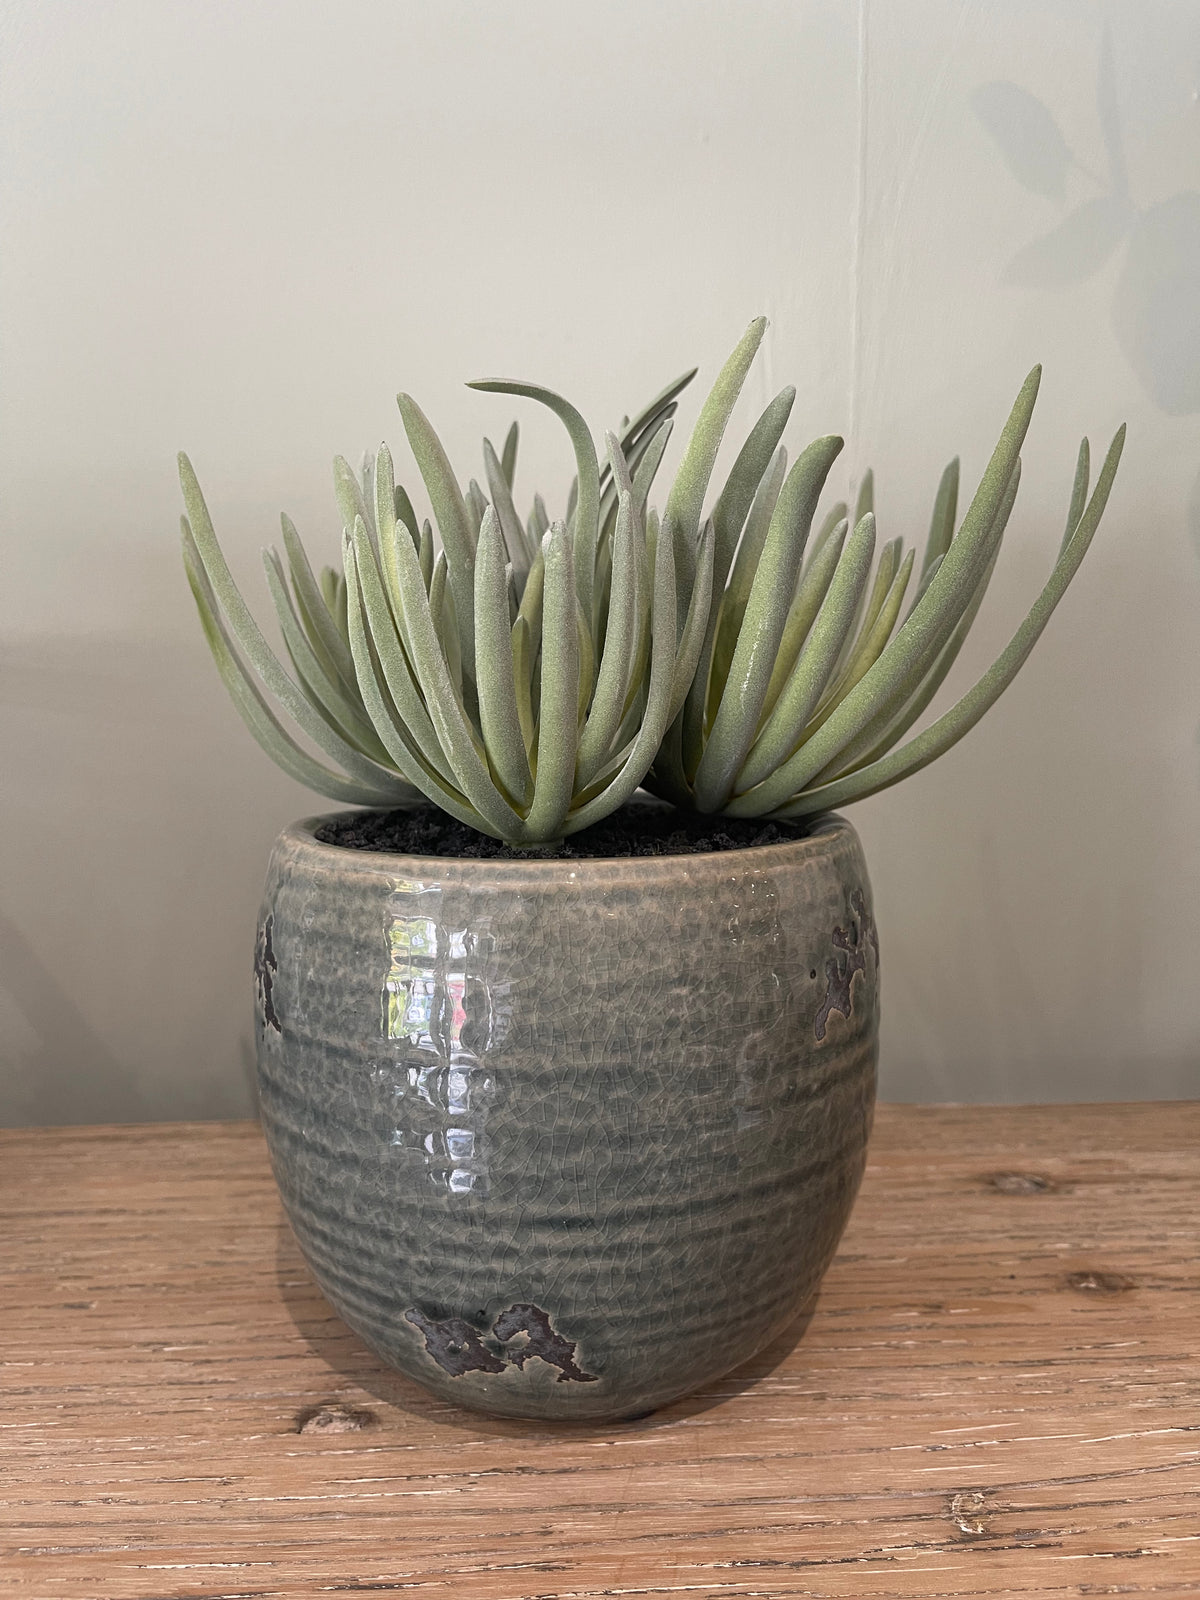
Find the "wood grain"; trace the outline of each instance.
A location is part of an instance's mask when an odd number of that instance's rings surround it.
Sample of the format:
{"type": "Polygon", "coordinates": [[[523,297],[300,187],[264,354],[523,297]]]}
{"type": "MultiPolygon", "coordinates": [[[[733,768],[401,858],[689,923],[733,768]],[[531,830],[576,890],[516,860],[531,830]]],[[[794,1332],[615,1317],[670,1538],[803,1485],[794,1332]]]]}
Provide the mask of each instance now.
{"type": "Polygon", "coordinates": [[[35,1600],[167,1600],[397,1593],[493,1600],[590,1600],[591,1596],[772,1597],[1200,1595],[1200,1105],[880,1109],[866,1185],[808,1326],[731,1378],[644,1421],[614,1427],[552,1427],[484,1420],[433,1401],[379,1364],[333,1316],[308,1277],[280,1215],[259,1132],[249,1124],[96,1128],[0,1133],[0,1359],[0,1592],[35,1600]]]}

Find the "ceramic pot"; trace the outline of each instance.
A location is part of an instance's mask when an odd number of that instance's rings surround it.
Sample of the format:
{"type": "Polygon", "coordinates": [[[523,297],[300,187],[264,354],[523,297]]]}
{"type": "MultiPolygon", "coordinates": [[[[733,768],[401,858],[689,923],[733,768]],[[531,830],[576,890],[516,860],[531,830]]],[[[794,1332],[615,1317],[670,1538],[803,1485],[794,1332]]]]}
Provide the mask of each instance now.
{"type": "Polygon", "coordinates": [[[719,853],[608,860],[454,860],[358,851],[317,841],[318,817],[286,829],[272,853],[257,943],[258,1052],[262,1115],[278,1186],[301,1248],[323,1291],[345,1321],[384,1359],[439,1396],[490,1413],[545,1418],[622,1418],[646,1413],[739,1365],[781,1332],[809,1300],[834,1252],[861,1177],[873,1105],[877,1048],[878,951],[864,859],[851,825],[829,815],[797,841],[719,853]]]}

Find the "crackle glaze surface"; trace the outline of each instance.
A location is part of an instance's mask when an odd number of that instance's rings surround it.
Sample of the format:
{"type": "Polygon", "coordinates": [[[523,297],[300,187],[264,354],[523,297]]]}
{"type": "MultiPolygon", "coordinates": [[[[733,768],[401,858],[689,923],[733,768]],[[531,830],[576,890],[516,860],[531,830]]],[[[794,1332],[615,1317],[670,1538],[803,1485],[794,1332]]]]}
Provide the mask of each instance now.
{"type": "Polygon", "coordinates": [[[873,1104],[877,1047],[878,955],[865,862],[851,825],[829,816],[800,841],[716,854],[616,860],[464,861],[358,852],[317,842],[318,817],[285,830],[273,849],[259,930],[256,966],[261,1107],[279,1188],[303,1251],[332,1305],[380,1355],[434,1392],[467,1406],[503,1414],[584,1418],[637,1416],[738,1365],[782,1330],[808,1300],[837,1245],[861,1176],[873,1104]]]}

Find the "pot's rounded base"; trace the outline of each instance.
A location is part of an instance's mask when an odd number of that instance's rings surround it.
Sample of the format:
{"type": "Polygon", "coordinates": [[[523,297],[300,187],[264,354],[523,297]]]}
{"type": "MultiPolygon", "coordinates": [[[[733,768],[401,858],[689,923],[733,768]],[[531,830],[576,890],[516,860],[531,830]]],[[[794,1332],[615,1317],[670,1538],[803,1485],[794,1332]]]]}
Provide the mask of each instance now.
{"type": "Polygon", "coordinates": [[[390,856],[320,844],[310,823],[284,833],[272,858],[258,944],[260,1090],[263,1118],[279,1187],[302,1250],[332,1305],[381,1357],[440,1396],[472,1409],[513,1417],[612,1422],[645,1415],[747,1362],[797,1317],[833,1255],[861,1177],[873,1102],[877,1025],[877,955],[864,862],[850,825],[830,817],[801,840],[724,854],[616,860],[472,861],[390,856]]]}

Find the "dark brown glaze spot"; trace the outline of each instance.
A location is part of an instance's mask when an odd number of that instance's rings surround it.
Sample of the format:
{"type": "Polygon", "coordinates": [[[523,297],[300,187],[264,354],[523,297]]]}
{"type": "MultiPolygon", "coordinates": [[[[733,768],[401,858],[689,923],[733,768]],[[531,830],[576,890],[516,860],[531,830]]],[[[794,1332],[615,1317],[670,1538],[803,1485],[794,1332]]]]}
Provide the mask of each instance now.
{"type": "Polygon", "coordinates": [[[1053,1179],[1043,1174],[1029,1172],[1002,1171],[988,1174],[983,1181],[990,1187],[1004,1194],[1015,1195],[1039,1194],[1054,1191],[1058,1186],[1053,1179]]]}
{"type": "Polygon", "coordinates": [[[272,937],[274,917],[272,912],[266,918],[258,933],[255,950],[254,967],[256,990],[263,1017],[264,1026],[282,1032],[280,1022],[273,1004],[273,990],[274,974],[278,971],[277,961],[272,946],[272,937]]]}
{"type": "Polygon", "coordinates": [[[1116,1294],[1134,1289],[1138,1286],[1135,1280],[1123,1274],[1092,1269],[1071,1272],[1066,1278],[1067,1286],[1076,1291],[1088,1293],[1116,1294]]]}
{"type": "Polygon", "coordinates": [[[871,914],[867,909],[863,892],[858,888],[851,896],[850,904],[858,919],[847,928],[836,926],[831,934],[836,953],[825,963],[827,982],[826,994],[814,1022],[814,1037],[819,1042],[824,1040],[831,1015],[836,1011],[849,1021],[853,1007],[852,988],[853,978],[857,973],[865,972],[866,946],[870,943],[878,968],[878,938],[871,914]]]}
{"type": "Polygon", "coordinates": [[[517,1304],[499,1316],[493,1326],[493,1334],[502,1344],[524,1333],[528,1342],[508,1355],[511,1363],[521,1369],[526,1361],[535,1357],[561,1369],[558,1381],[597,1382],[596,1376],[583,1371],[575,1362],[576,1343],[567,1340],[553,1329],[547,1312],[531,1304],[517,1304]]]}
{"type": "Polygon", "coordinates": [[[356,1407],[339,1401],[325,1401],[315,1406],[304,1409],[297,1413],[295,1420],[295,1431],[301,1434],[357,1432],[375,1426],[379,1420],[375,1413],[365,1408],[356,1407]]]}
{"type": "Polygon", "coordinates": [[[487,1348],[471,1325],[461,1318],[433,1321],[413,1307],[404,1316],[424,1335],[427,1352],[450,1376],[460,1376],[470,1371],[497,1373],[505,1371],[507,1363],[487,1348]]]}
{"type": "Polygon", "coordinates": [[[458,1317],[435,1322],[413,1307],[404,1316],[423,1334],[427,1351],[450,1376],[460,1376],[472,1370],[498,1374],[512,1366],[522,1371],[527,1360],[537,1358],[559,1369],[558,1381],[595,1382],[597,1376],[584,1372],[575,1361],[576,1343],[567,1340],[554,1329],[547,1313],[534,1305],[520,1302],[499,1315],[493,1324],[490,1337],[502,1346],[523,1335],[526,1342],[510,1351],[491,1348],[468,1322],[458,1317]]]}

